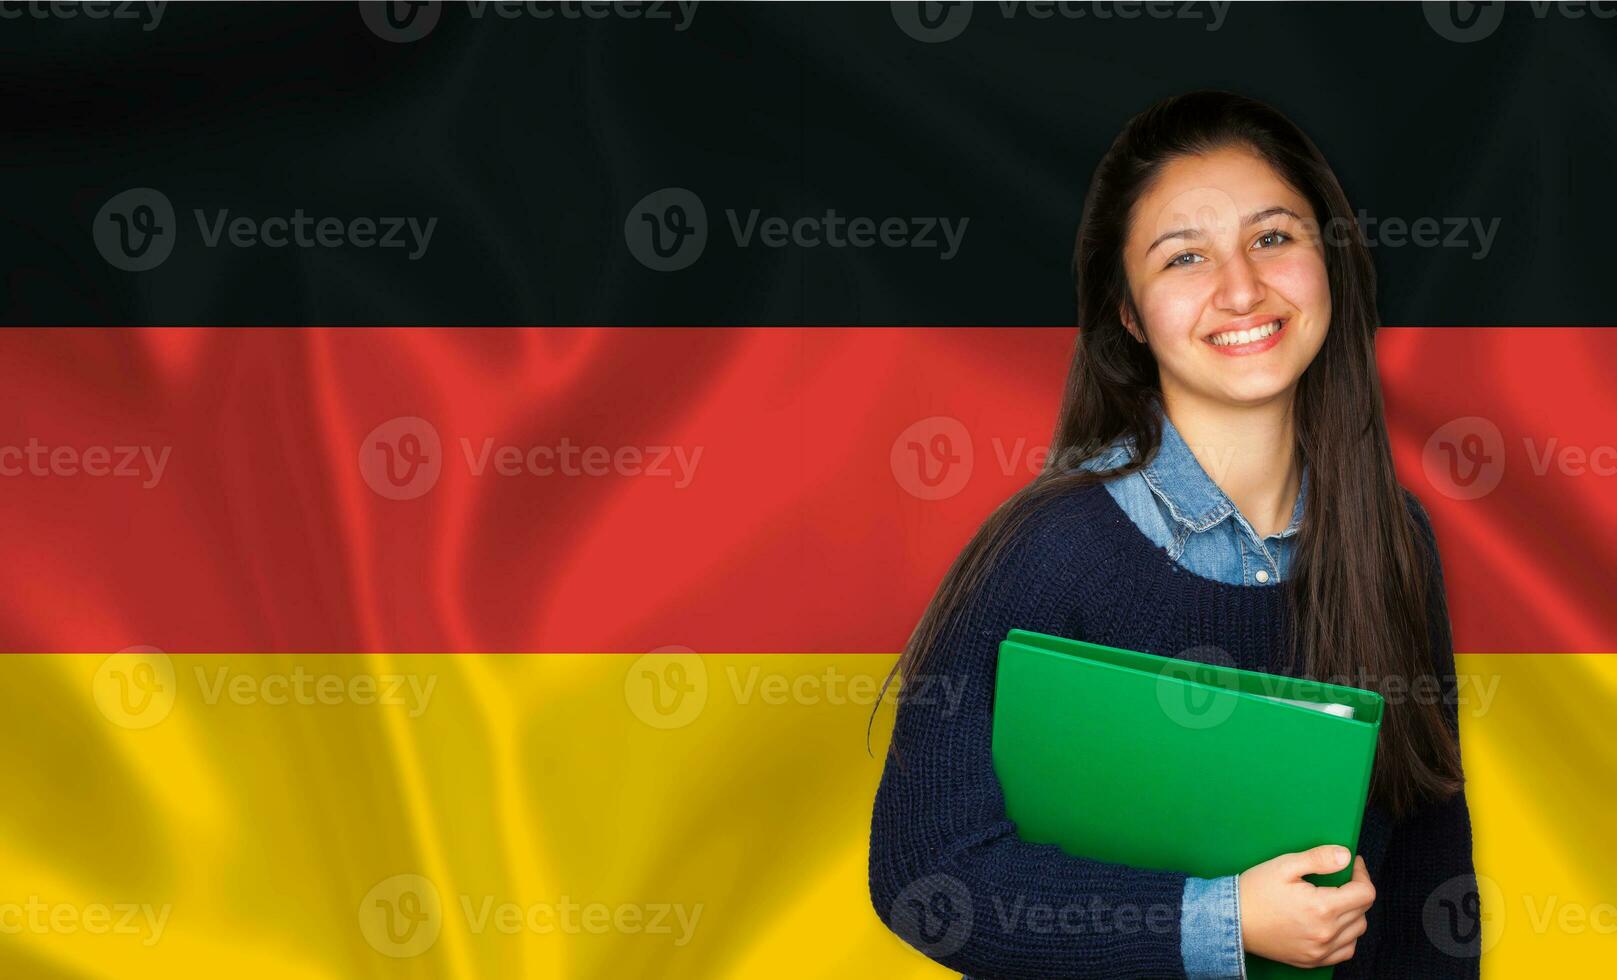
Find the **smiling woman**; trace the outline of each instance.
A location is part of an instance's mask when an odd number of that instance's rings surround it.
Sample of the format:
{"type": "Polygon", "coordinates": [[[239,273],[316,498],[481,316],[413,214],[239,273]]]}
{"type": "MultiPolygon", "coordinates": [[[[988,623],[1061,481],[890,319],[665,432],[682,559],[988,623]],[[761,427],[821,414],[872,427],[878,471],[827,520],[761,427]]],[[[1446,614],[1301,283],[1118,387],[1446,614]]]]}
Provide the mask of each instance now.
{"type": "MultiPolygon", "coordinates": [[[[1335,967],[1335,977],[1477,977],[1481,918],[1460,757],[1452,645],[1437,544],[1423,507],[1395,476],[1377,374],[1375,280],[1366,244],[1338,181],[1312,141],[1273,108],[1231,93],[1199,92],[1162,101],[1132,119],[1097,165],[1074,250],[1080,329],[1046,468],[990,516],[948,571],[894,668],[904,691],[944,674],[966,695],[952,711],[901,694],[889,755],[874,806],[870,858],[871,899],[887,926],[938,961],[982,977],[1246,977],[1335,967]],[[1013,627],[1110,646],[1377,689],[1387,702],[1356,858],[1331,840],[1208,880],[1167,868],[1134,868],[1023,841],[1007,815],[990,748],[997,645],[1013,627]],[[1034,925],[999,913],[1037,907],[1065,924],[1098,909],[1118,916],[1107,930],[1034,925]],[[1306,878],[1351,866],[1352,879],[1339,887],[1316,886],[1306,878]],[[1407,692],[1434,675],[1444,697],[1412,700],[1407,692]]],[[[1073,786],[1072,806],[1107,807],[1073,786]]]]}

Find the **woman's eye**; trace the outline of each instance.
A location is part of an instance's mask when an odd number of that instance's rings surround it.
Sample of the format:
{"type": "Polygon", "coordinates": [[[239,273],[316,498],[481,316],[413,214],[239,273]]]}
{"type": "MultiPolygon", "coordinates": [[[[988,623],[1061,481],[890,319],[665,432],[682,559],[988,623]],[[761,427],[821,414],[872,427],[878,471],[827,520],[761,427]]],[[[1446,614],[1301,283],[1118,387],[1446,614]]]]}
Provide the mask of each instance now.
{"type": "Polygon", "coordinates": [[[1276,229],[1272,229],[1261,234],[1257,242],[1262,247],[1271,247],[1291,240],[1291,236],[1284,232],[1276,229]]]}
{"type": "Polygon", "coordinates": [[[1203,261],[1203,257],[1191,252],[1185,252],[1177,255],[1168,261],[1168,267],[1185,266],[1203,261]],[[1192,260],[1190,261],[1181,261],[1183,260],[1192,260]]]}

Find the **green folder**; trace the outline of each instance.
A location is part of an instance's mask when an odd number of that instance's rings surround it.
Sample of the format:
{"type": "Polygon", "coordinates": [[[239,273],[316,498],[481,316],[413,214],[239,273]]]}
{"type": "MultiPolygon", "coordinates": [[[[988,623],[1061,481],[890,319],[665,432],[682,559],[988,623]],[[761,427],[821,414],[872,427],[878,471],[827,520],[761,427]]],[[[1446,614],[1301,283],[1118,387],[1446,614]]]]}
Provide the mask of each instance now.
{"type": "MultiPolygon", "coordinates": [[[[1056,844],[1072,855],[1207,878],[1235,874],[1284,853],[1335,842],[1356,853],[1384,703],[1376,692],[1183,659],[1176,659],[1013,629],[999,647],[991,752],[1011,820],[1024,841],[1056,844]]],[[[1248,954],[1246,971],[1253,980],[1332,977],[1333,967],[1303,970],[1248,954]]],[[[1337,873],[1306,876],[1315,885],[1337,886],[1351,880],[1352,863],[1337,873]]]]}

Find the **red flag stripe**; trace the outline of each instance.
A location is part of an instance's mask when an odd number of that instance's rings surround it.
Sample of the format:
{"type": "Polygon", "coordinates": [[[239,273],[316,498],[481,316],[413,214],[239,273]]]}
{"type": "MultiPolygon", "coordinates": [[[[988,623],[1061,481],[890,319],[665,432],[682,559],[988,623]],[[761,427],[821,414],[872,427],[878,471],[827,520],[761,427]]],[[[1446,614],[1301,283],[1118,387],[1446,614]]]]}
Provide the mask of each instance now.
{"type": "MultiPolygon", "coordinates": [[[[169,330],[7,331],[1,368],[9,409],[0,425],[0,527],[7,545],[0,602],[6,650],[108,650],[149,643],[165,650],[640,651],[675,643],[702,651],[891,652],[903,642],[949,561],[992,507],[1033,475],[1052,430],[1074,331],[1044,328],[583,328],[531,330],[169,330]]],[[[1426,501],[1441,540],[1457,646],[1462,652],[1604,652],[1617,648],[1617,613],[1605,594],[1617,568],[1617,400],[1606,382],[1617,363],[1617,333],[1583,327],[1385,330],[1378,345],[1399,478],[1426,501]]]]}

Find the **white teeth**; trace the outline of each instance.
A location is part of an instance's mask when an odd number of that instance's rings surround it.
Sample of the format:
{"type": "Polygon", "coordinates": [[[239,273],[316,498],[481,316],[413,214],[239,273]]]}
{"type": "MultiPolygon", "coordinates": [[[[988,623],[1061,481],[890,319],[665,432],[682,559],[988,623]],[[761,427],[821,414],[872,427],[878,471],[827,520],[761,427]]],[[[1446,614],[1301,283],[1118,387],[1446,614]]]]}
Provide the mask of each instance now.
{"type": "Polygon", "coordinates": [[[1217,346],[1231,346],[1249,343],[1259,340],[1271,335],[1280,329],[1280,320],[1275,320],[1261,327],[1247,330],[1234,331],[1218,334],[1210,338],[1210,342],[1217,346]]]}

